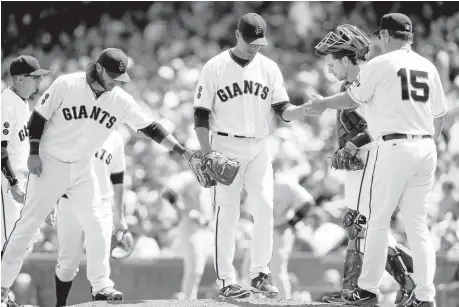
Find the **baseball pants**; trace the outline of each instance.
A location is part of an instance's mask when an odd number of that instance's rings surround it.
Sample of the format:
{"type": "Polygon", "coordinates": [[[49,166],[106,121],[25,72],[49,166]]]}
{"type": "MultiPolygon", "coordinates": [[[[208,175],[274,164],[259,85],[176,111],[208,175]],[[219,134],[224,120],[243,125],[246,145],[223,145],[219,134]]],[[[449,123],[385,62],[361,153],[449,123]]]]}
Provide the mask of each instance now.
{"type": "MultiPolygon", "coordinates": [[[[59,201],[57,209],[56,222],[58,241],[58,254],[57,263],[55,271],[57,277],[64,282],[72,281],[77,273],[79,268],[80,261],[82,257],[86,239],[85,238],[93,234],[85,234],[83,228],[79,222],[75,217],[76,213],[74,211],[78,204],[72,204],[72,199],[62,197],[59,201]]],[[[104,232],[103,237],[111,236],[113,226],[112,197],[102,198],[100,208],[104,232]]],[[[106,284],[115,285],[109,278],[109,274],[105,276],[106,272],[110,273],[110,269],[101,271],[104,275],[90,275],[98,272],[87,270],[87,277],[94,289],[93,284],[106,284]]],[[[86,262],[94,267],[103,267],[105,263],[88,263],[93,260],[89,257],[86,262]]],[[[105,256],[103,260],[109,259],[110,247],[109,243],[105,248],[105,256]]]]}
{"type": "Polygon", "coordinates": [[[255,278],[260,273],[270,274],[268,266],[272,256],[273,228],[273,171],[266,138],[258,139],[245,139],[222,136],[214,134],[212,138],[212,149],[220,152],[230,158],[236,158],[241,164],[238,174],[232,184],[228,186],[219,184],[213,188],[213,201],[216,206],[216,217],[214,263],[217,276],[217,283],[221,288],[236,283],[236,273],[233,263],[235,251],[235,243],[240,211],[241,193],[243,188],[248,192],[246,201],[248,212],[253,216],[254,224],[252,237],[251,250],[250,278],[255,278]]]}
{"type": "Polygon", "coordinates": [[[390,223],[391,217],[398,204],[413,256],[414,270],[413,279],[417,285],[415,292],[417,298],[422,301],[434,301],[435,289],[433,282],[436,263],[435,252],[433,242],[427,226],[427,198],[433,184],[437,158],[435,143],[431,138],[427,139],[412,138],[383,141],[378,141],[378,146],[370,150],[370,156],[371,160],[367,167],[370,171],[364,176],[371,176],[371,183],[368,197],[369,213],[362,270],[358,283],[360,288],[379,294],[379,289],[385,268],[388,247],[390,223]]]}
{"type": "MultiPolygon", "coordinates": [[[[43,171],[40,177],[30,174],[27,187],[25,206],[5,248],[1,268],[1,286],[5,288],[11,287],[21,268],[24,260],[28,245],[32,240],[36,230],[50,213],[60,197],[65,193],[71,199],[76,218],[85,232],[92,234],[86,238],[87,257],[93,261],[88,261],[88,276],[109,276],[110,272],[109,261],[105,259],[107,242],[112,238],[104,234],[104,227],[102,222],[101,203],[98,182],[92,166],[92,161],[77,163],[67,163],[59,161],[45,154],[40,154],[43,167],[43,171]],[[103,263],[102,266],[94,265],[103,263]]],[[[100,282],[91,281],[96,292],[112,284],[109,279],[100,282]]]]}
{"type": "MultiPolygon", "coordinates": [[[[1,185],[1,240],[2,252],[5,247],[9,237],[17,221],[20,217],[23,204],[17,202],[13,199],[8,181],[7,181],[2,174],[1,185]]],[[[26,176],[23,175],[27,172],[16,172],[19,184],[24,192],[27,182],[26,176]]],[[[28,247],[30,249],[32,249],[34,244],[39,238],[41,230],[37,229],[34,237],[28,247]]]]}

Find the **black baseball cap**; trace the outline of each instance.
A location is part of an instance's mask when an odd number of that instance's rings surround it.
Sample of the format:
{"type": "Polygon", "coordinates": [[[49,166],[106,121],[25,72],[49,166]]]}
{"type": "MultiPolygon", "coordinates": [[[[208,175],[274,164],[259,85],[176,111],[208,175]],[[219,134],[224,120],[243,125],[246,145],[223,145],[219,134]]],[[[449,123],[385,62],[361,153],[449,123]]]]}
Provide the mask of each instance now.
{"type": "Polygon", "coordinates": [[[246,43],[260,45],[265,46],[269,44],[265,37],[266,31],[267,26],[265,21],[260,15],[253,13],[248,13],[242,17],[239,21],[237,28],[242,35],[243,38],[246,43]]]}
{"type": "Polygon", "coordinates": [[[130,78],[126,71],[128,62],[128,58],[126,54],[122,50],[115,48],[108,48],[103,50],[96,61],[105,69],[108,76],[112,79],[117,81],[126,82],[130,81],[130,78]]]}
{"type": "Polygon", "coordinates": [[[47,70],[41,69],[38,61],[35,57],[27,55],[21,55],[13,60],[10,66],[10,75],[13,76],[20,75],[41,76],[51,72],[47,70]]]}
{"type": "Polygon", "coordinates": [[[378,34],[380,30],[384,30],[382,29],[397,31],[412,32],[412,23],[409,17],[403,14],[399,13],[388,13],[390,14],[385,14],[381,19],[380,26],[377,30],[372,33],[374,34],[378,34]]]}

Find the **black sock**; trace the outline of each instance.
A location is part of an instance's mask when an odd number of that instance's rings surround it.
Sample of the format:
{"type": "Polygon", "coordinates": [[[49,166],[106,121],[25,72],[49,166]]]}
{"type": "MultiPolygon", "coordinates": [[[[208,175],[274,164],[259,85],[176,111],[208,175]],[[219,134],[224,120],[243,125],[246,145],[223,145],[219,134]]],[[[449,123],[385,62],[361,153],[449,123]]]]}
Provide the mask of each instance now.
{"type": "Polygon", "coordinates": [[[66,306],[66,302],[72,285],[73,280],[66,282],[61,281],[57,276],[56,274],[55,276],[55,280],[56,300],[56,307],[66,306]]]}

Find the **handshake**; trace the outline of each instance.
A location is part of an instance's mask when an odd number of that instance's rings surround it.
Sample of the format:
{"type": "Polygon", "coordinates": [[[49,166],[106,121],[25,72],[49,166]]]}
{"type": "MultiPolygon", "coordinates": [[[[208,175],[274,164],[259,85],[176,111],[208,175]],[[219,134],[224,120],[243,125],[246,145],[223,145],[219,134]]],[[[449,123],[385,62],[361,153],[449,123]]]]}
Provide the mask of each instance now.
{"type": "Polygon", "coordinates": [[[201,186],[209,188],[218,184],[219,183],[226,185],[231,185],[235,178],[240,167],[240,163],[235,159],[228,158],[221,153],[213,150],[204,155],[203,155],[201,151],[197,151],[193,153],[189,160],[189,168],[192,170],[201,186]]]}
{"type": "Polygon", "coordinates": [[[322,114],[326,109],[326,108],[322,102],[324,97],[321,96],[316,94],[312,94],[311,99],[306,102],[302,105],[302,109],[304,113],[304,115],[309,116],[318,116],[322,114]]]}

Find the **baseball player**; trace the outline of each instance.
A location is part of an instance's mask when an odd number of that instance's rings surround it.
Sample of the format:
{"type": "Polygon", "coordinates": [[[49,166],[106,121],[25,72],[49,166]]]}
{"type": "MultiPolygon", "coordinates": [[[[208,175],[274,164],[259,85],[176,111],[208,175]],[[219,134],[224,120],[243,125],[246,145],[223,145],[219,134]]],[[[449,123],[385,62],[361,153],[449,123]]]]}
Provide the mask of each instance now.
{"type": "Polygon", "coordinates": [[[128,123],[135,131],[139,130],[158,143],[189,160],[193,154],[181,145],[157,122],[152,119],[136,102],[131,95],[117,85],[130,80],[126,70],[128,58],[123,51],[113,48],[107,48],[101,53],[96,61],[90,63],[86,71],[64,75],[56,79],[50,87],[39,100],[29,120],[30,150],[28,165],[30,173],[25,204],[21,217],[16,224],[4,251],[1,270],[1,278],[2,294],[7,293],[22,266],[27,245],[31,240],[34,232],[47,216],[62,195],[66,194],[71,201],[75,215],[84,232],[92,234],[85,237],[87,250],[88,265],[87,270],[93,290],[93,296],[111,300],[120,298],[119,292],[113,288],[113,283],[109,278],[110,268],[107,255],[110,251],[108,242],[112,238],[104,229],[104,220],[100,210],[96,210],[101,206],[100,188],[93,167],[93,155],[101,147],[112,131],[122,123],[128,123]]]}
{"type": "MultiPolygon", "coordinates": [[[[121,135],[115,130],[110,135],[101,148],[95,153],[94,160],[94,168],[100,189],[101,205],[97,210],[101,217],[104,228],[105,236],[111,236],[113,232],[122,231],[127,228],[124,218],[123,198],[124,192],[123,180],[126,167],[123,141],[121,135]]],[[[83,229],[79,222],[75,217],[75,208],[78,204],[73,205],[72,200],[65,193],[60,199],[58,203],[55,222],[58,236],[58,255],[55,273],[56,307],[65,306],[73,280],[77,273],[83,251],[85,237],[92,234],[85,234],[83,229]]],[[[88,280],[96,280],[102,276],[88,276],[88,280]]],[[[99,294],[92,299],[99,300],[106,298],[99,294]]],[[[109,254],[105,254],[104,262],[109,262],[109,254]]],[[[95,264],[87,264],[103,266],[103,263],[95,264]]],[[[116,295],[122,298],[122,293],[116,295]]],[[[110,245],[110,241],[105,243],[110,245]]],[[[92,260],[88,258],[88,262],[92,260]]]]}
{"type": "MultiPolygon", "coordinates": [[[[23,205],[25,196],[24,190],[27,174],[27,160],[29,148],[27,123],[29,115],[29,106],[27,100],[32,94],[38,93],[39,87],[42,80],[42,76],[50,72],[40,68],[38,60],[32,56],[22,55],[11,61],[9,72],[13,79],[13,85],[5,89],[1,95],[1,124],[2,128],[1,147],[1,163],[2,167],[1,192],[1,229],[2,259],[4,249],[9,236],[20,216],[20,211],[23,205]]],[[[7,297],[7,293],[4,294],[2,288],[2,300],[7,297]]],[[[28,247],[31,251],[32,244],[28,247]]],[[[12,301],[8,304],[15,305],[12,301]]]]}
{"type": "Polygon", "coordinates": [[[210,190],[202,188],[195,178],[193,173],[189,171],[185,171],[171,177],[165,187],[161,194],[163,198],[167,200],[177,209],[179,217],[179,223],[178,228],[179,232],[180,252],[184,260],[184,272],[181,285],[180,299],[197,299],[199,286],[204,271],[207,258],[210,254],[209,243],[212,239],[212,235],[208,226],[212,218],[213,210],[211,200],[210,190]]]}
{"type": "Polygon", "coordinates": [[[297,110],[304,108],[291,105],[283,82],[283,77],[277,64],[258,52],[262,46],[267,45],[265,20],[257,14],[249,13],[240,18],[236,32],[237,46],[223,52],[208,61],[203,67],[197,86],[194,100],[195,114],[195,129],[203,154],[216,151],[228,157],[237,159],[240,163],[240,170],[231,185],[217,184],[213,189],[213,201],[216,206],[216,219],[214,261],[221,298],[242,298],[250,296],[250,292],[237,285],[235,270],[232,263],[234,258],[236,229],[240,213],[240,195],[243,187],[248,191],[248,200],[252,205],[253,210],[254,226],[251,254],[250,274],[252,291],[264,293],[268,295],[278,295],[278,289],[272,285],[268,278],[270,271],[268,267],[272,253],[273,227],[273,177],[271,159],[267,144],[269,118],[272,110],[286,121],[303,118],[304,114],[297,110]]]}
{"type": "MultiPolygon", "coordinates": [[[[291,285],[288,272],[288,264],[290,256],[292,252],[295,240],[295,231],[301,221],[315,205],[315,201],[308,191],[289,175],[283,172],[278,167],[274,167],[274,225],[273,248],[273,253],[270,266],[273,281],[279,288],[279,293],[282,298],[291,300],[292,296],[291,285]]],[[[247,263],[250,258],[250,254],[246,252],[243,264],[247,263]]],[[[273,163],[274,165],[280,166],[280,163],[273,163]]],[[[250,207],[252,203],[245,204],[250,207]]]]}
{"type": "Polygon", "coordinates": [[[416,284],[415,295],[405,306],[430,307],[435,305],[435,288],[433,282],[435,271],[435,250],[427,225],[427,198],[433,183],[437,157],[435,142],[442,130],[443,118],[446,112],[446,101],[438,72],[432,63],[410,49],[413,37],[411,20],[405,15],[398,13],[392,13],[382,16],[380,28],[377,32],[385,54],[371,60],[362,67],[357,78],[347,91],[325,98],[318,96],[313,98],[311,108],[316,112],[329,108],[336,109],[351,109],[364,105],[365,117],[368,121],[369,134],[377,146],[369,149],[365,173],[362,180],[370,182],[368,193],[361,200],[361,204],[368,204],[369,208],[362,268],[357,287],[351,292],[344,292],[343,296],[348,303],[363,306],[375,306],[378,302],[379,289],[386,261],[389,237],[388,233],[391,217],[397,205],[399,206],[410,246],[413,250],[414,280],[416,284]]]}
{"type": "MultiPolygon", "coordinates": [[[[356,287],[362,264],[366,224],[369,214],[369,207],[361,202],[363,195],[368,192],[368,182],[363,181],[364,173],[369,162],[365,157],[369,155],[368,150],[372,145],[367,127],[367,123],[364,118],[365,114],[364,106],[359,106],[355,109],[337,111],[337,130],[339,147],[333,158],[333,167],[345,170],[345,198],[347,209],[342,219],[342,223],[348,233],[349,242],[344,265],[343,291],[351,291],[356,287]],[[360,169],[350,169],[344,165],[342,155],[346,149],[347,141],[359,146],[358,156],[368,163],[361,165],[360,169]]],[[[356,78],[360,70],[359,62],[364,61],[369,50],[370,40],[360,29],[351,25],[340,25],[333,31],[328,33],[315,48],[317,54],[324,56],[328,71],[341,81],[345,80],[340,91],[345,91],[356,78]]],[[[400,286],[395,302],[397,307],[403,306],[411,298],[414,288],[414,283],[409,274],[412,270],[412,258],[407,248],[397,243],[389,231],[389,248],[387,256],[386,270],[396,279],[400,286]]],[[[325,294],[322,300],[326,302],[344,303],[341,293],[342,291],[332,291],[325,294]]]]}

